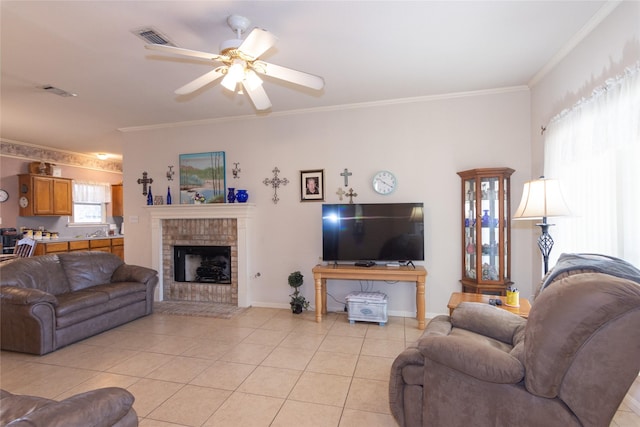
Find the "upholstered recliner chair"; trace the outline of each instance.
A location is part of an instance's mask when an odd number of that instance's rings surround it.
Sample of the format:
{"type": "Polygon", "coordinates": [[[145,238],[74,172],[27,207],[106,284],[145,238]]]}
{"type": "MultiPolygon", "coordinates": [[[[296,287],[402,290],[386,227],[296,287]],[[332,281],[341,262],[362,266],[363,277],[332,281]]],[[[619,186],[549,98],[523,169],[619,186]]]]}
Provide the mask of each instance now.
{"type": "Polygon", "coordinates": [[[389,386],[391,411],[400,426],[564,426],[608,426],[640,369],[640,271],[620,260],[600,256],[562,255],[555,269],[543,281],[542,290],[535,299],[528,320],[488,304],[464,303],[454,310],[452,316],[438,316],[430,322],[421,338],[397,357],[392,366],[389,386]]]}

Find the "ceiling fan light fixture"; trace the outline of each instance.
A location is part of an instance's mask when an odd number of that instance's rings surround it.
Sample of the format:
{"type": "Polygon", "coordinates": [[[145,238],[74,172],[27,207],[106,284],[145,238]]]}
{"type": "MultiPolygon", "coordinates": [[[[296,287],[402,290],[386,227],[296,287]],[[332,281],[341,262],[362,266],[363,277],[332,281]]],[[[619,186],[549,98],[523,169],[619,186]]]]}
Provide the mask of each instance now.
{"type": "Polygon", "coordinates": [[[245,62],[239,59],[234,59],[233,64],[228,68],[226,76],[222,79],[221,85],[227,89],[234,92],[238,83],[242,81],[244,77],[245,62]]]}

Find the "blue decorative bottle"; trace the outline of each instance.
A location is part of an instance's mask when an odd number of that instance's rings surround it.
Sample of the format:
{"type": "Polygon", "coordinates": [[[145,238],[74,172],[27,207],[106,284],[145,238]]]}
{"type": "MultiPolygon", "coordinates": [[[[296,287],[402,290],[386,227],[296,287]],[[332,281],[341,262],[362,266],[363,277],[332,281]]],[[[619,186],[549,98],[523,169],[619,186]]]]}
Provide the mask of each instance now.
{"type": "Polygon", "coordinates": [[[166,201],[167,205],[171,205],[172,203],[172,197],[170,191],[170,187],[167,188],[167,192],[166,201]]]}
{"type": "Polygon", "coordinates": [[[235,188],[228,188],[228,190],[227,199],[228,203],[234,203],[236,199],[235,192],[235,188]]]}
{"type": "Polygon", "coordinates": [[[147,196],[147,205],[153,205],[153,199],[151,186],[149,186],[147,196]]]}

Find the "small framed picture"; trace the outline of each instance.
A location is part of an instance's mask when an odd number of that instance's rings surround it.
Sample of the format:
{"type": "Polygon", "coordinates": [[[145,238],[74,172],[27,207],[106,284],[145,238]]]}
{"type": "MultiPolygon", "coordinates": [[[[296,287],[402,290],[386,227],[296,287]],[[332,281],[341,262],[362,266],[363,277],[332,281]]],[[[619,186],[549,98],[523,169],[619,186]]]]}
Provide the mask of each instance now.
{"type": "Polygon", "coordinates": [[[300,172],[301,180],[301,201],[324,201],[324,170],[308,170],[300,172]]]}

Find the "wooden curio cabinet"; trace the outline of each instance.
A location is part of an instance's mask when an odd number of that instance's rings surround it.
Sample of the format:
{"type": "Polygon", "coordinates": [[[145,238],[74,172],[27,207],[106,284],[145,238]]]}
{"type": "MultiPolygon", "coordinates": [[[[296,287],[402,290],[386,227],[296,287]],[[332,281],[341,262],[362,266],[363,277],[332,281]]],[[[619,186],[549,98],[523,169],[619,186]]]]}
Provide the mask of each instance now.
{"type": "Polygon", "coordinates": [[[485,168],[457,172],[462,180],[462,251],[462,277],[461,282],[463,292],[486,293],[505,295],[507,287],[511,286],[511,261],[510,240],[511,236],[510,217],[510,177],[515,170],[508,168],[485,168]]]}

